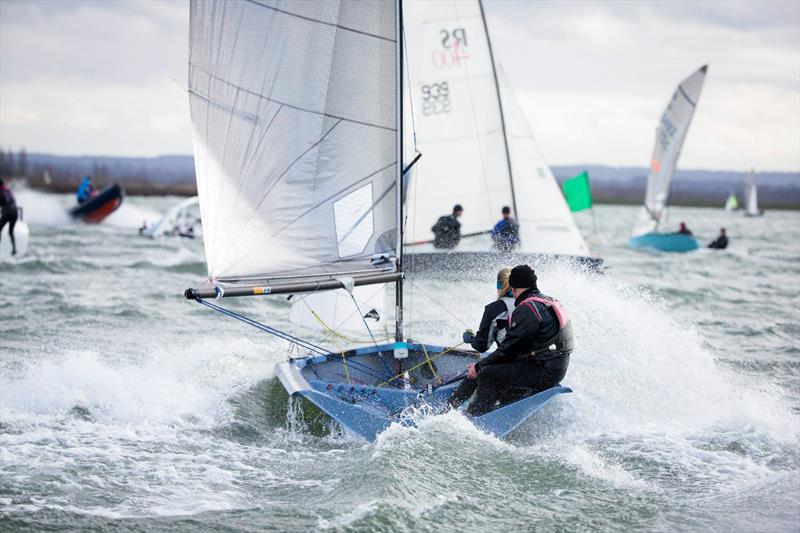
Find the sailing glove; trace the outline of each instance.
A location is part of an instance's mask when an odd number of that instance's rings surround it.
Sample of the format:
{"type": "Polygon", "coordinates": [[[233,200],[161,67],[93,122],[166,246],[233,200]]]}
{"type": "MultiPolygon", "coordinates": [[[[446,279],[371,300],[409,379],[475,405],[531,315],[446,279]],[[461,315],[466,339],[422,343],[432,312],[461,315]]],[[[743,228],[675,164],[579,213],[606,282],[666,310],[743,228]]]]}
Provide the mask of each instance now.
{"type": "Polygon", "coordinates": [[[475,335],[473,331],[468,329],[463,333],[462,338],[463,342],[469,344],[471,344],[474,339],[475,339],[475,335]]]}

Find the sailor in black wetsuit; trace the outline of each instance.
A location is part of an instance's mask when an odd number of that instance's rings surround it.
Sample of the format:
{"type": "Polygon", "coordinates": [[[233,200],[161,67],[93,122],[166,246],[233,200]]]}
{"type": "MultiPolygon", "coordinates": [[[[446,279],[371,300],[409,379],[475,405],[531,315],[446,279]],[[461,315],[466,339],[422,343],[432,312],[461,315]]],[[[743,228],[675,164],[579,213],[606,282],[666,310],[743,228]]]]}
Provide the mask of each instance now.
{"type": "Polygon", "coordinates": [[[456,204],[451,215],[445,215],[440,217],[431,229],[434,234],[434,239],[433,244],[435,248],[442,249],[451,249],[457,246],[461,237],[461,225],[458,219],[463,214],[463,209],[460,204],[456,204]]]}
{"type": "Polygon", "coordinates": [[[494,344],[499,345],[507,333],[508,319],[514,308],[514,301],[509,284],[510,268],[503,268],[498,272],[496,285],[498,298],[485,307],[477,334],[467,330],[463,335],[463,341],[470,344],[472,348],[482,353],[487,351],[494,344]]]}
{"type": "Polygon", "coordinates": [[[713,241],[708,245],[708,248],[713,249],[725,249],[728,244],[728,239],[726,235],[726,229],[721,227],[719,236],[713,241]]]}
{"type": "MultiPolygon", "coordinates": [[[[467,409],[467,413],[472,416],[479,416],[492,410],[498,401],[506,403],[557,385],[565,376],[573,346],[572,328],[562,305],[556,300],[542,294],[537,287],[537,275],[528,265],[521,265],[512,269],[509,279],[516,305],[511,317],[511,325],[506,335],[492,354],[474,364],[469,365],[466,381],[475,381],[476,397],[467,409]]],[[[465,385],[463,391],[460,387],[448,402],[451,406],[456,406],[466,400],[463,396],[469,386],[465,385]]]]}
{"type": "Polygon", "coordinates": [[[15,199],[9,188],[5,185],[4,181],[0,178],[0,235],[2,235],[2,231],[6,224],[9,223],[9,234],[12,245],[12,255],[16,255],[16,245],[14,233],[15,226],[18,218],[18,210],[15,199]]]}

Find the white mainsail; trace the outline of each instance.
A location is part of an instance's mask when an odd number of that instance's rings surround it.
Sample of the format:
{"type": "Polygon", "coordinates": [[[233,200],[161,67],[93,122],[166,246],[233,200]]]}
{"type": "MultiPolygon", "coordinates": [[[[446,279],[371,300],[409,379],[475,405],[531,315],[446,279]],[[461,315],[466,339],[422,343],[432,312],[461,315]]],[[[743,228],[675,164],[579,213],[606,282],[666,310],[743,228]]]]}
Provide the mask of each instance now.
{"type": "MultiPolygon", "coordinates": [[[[407,188],[407,222],[406,240],[411,242],[433,238],[431,228],[440,215],[449,214],[454,204],[462,204],[465,213],[461,218],[462,234],[486,231],[492,228],[499,217],[502,207],[513,204],[513,200],[494,76],[479,4],[476,0],[428,2],[415,0],[404,2],[404,25],[408,67],[406,80],[416,133],[416,145],[423,155],[407,188]]],[[[412,132],[410,112],[407,116],[406,131],[412,132]]]]}
{"type": "MultiPolygon", "coordinates": [[[[407,118],[407,131],[416,130],[416,144],[423,155],[407,192],[408,220],[407,242],[423,241],[432,238],[431,227],[441,215],[448,214],[456,202],[465,208],[460,220],[462,235],[488,231],[500,219],[502,206],[510,206],[520,223],[521,252],[587,255],[588,249],[506,80],[496,80],[485,23],[478,0],[446,0],[435,2],[413,0],[405,2],[404,22],[409,66],[407,78],[409,103],[414,112],[414,124],[407,118]]],[[[489,246],[485,240],[463,240],[457,248],[462,251],[486,250],[489,246]]]]}
{"type": "Polygon", "coordinates": [[[661,117],[659,125],[656,130],[656,139],[643,207],[632,234],[636,236],[656,231],[659,225],[665,218],[667,205],[673,174],[706,77],[708,66],[704,65],[685,80],[679,84],[661,117]]]}
{"type": "Polygon", "coordinates": [[[746,195],[746,201],[745,214],[748,216],[759,216],[761,213],[758,207],[757,188],[755,177],[755,172],[751,170],[748,176],[745,195],[746,195]]]}
{"type": "Polygon", "coordinates": [[[189,85],[198,189],[209,278],[226,281],[348,275],[396,269],[392,260],[373,267],[375,255],[391,259],[397,256],[397,51],[395,3],[378,0],[334,0],[285,3],[278,0],[195,0],[191,1],[189,85]]]}

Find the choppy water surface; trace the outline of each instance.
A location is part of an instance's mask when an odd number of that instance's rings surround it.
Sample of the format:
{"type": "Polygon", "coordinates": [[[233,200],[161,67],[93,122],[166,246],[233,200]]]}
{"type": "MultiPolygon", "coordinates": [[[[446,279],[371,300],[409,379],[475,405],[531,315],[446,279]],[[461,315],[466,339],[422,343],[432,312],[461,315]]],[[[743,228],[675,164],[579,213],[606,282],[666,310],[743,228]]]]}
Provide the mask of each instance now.
{"type": "MultiPolygon", "coordinates": [[[[467,420],[453,413],[424,420],[418,429],[390,428],[374,443],[304,432],[302,412],[278,392],[271,368],[287,355],[287,344],[182,299],[182,289],[202,283],[205,272],[201,242],[181,240],[148,241],[135,235],[138,223],[170,205],[171,199],[130,199],[106,224],[95,227],[68,224],[57,211],[67,198],[19,194],[32,230],[28,256],[0,265],[0,529],[127,528],[165,530],[235,528],[258,530],[352,529],[365,531],[587,529],[799,531],[800,521],[800,213],[774,211],[757,220],[709,209],[674,209],[673,221],[685,220],[703,240],[711,240],[719,226],[727,226],[732,243],[728,251],[670,255],[633,252],[624,246],[636,209],[623,207],[597,206],[593,249],[607,259],[608,275],[598,279],[560,268],[540,271],[540,287],[569,305],[579,344],[565,383],[576,390],[552,403],[507,440],[500,441],[476,431],[467,420]]],[[[410,336],[431,342],[456,342],[465,325],[476,326],[494,282],[415,279],[408,311],[410,336]]],[[[230,304],[259,319],[289,329],[286,304],[265,298],[230,304]]],[[[578,223],[591,234],[592,218],[581,212],[578,223]]]]}

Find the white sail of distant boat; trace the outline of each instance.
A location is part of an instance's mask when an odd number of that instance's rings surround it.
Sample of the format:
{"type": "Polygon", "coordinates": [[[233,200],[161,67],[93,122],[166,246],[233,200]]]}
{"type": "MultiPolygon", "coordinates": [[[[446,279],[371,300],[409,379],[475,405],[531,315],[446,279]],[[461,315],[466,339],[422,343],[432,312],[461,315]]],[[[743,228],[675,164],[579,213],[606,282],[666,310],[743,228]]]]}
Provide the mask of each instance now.
{"type": "MultiPolygon", "coordinates": [[[[584,256],[588,254],[588,248],[576,225],[505,79],[497,80],[481,4],[476,0],[456,0],[433,2],[417,0],[405,3],[404,27],[408,53],[408,103],[414,109],[413,117],[406,115],[406,131],[416,133],[416,145],[423,156],[408,187],[408,242],[428,241],[432,236],[431,228],[441,214],[448,214],[455,203],[463,206],[461,234],[487,233],[498,220],[503,206],[509,206],[520,223],[521,252],[584,256]]],[[[457,251],[487,251],[492,247],[488,239],[462,239],[457,251]]]]}
{"type": "Polygon", "coordinates": [[[724,207],[726,211],[731,212],[739,209],[739,205],[738,200],[736,196],[733,192],[730,192],[726,200],[724,207]]]}
{"type": "Polygon", "coordinates": [[[167,235],[193,238],[201,236],[202,229],[199,211],[199,198],[196,196],[183,200],[174,206],[157,222],[151,226],[144,225],[140,230],[140,235],[146,237],[155,239],[167,235]]]}
{"type": "Polygon", "coordinates": [[[648,178],[644,203],[634,228],[633,235],[638,236],[654,232],[665,219],[667,206],[673,175],[705,80],[708,66],[706,64],[678,85],[667,107],[662,114],[659,125],[656,130],[656,140],[648,178]]]}
{"type": "Polygon", "coordinates": [[[755,173],[752,169],[748,175],[746,184],[745,197],[746,198],[745,205],[745,216],[759,216],[764,213],[758,208],[758,199],[757,186],[755,177],[755,173]]]}

